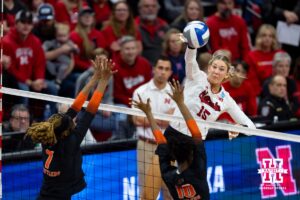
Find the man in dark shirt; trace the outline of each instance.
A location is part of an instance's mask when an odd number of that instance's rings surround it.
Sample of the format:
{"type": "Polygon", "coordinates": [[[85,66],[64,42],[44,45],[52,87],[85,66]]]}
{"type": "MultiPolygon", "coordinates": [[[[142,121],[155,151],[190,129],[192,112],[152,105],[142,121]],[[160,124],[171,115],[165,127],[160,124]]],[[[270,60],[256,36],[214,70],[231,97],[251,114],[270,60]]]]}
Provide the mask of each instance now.
{"type": "Polygon", "coordinates": [[[264,117],[269,121],[273,121],[276,116],[278,117],[278,120],[288,120],[293,117],[292,111],[285,98],[287,93],[287,83],[286,78],[280,75],[276,75],[271,78],[269,85],[269,90],[270,94],[265,97],[260,103],[258,110],[258,113],[264,117]]]}
{"type": "Polygon", "coordinates": [[[156,152],[159,157],[160,168],[163,179],[174,199],[185,199],[194,200],[198,199],[205,200],[209,199],[209,190],[207,181],[206,170],[207,161],[205,149],[200,130],[188,109],[184,103],[183,94],[183,90],[180,86],[178,81],[173,83],[172,87],[173,94],[169,94],[172,99],[176,102],[183,116],[192,135],[192,137],[183,134],[170,127],[164,136],[157,125],[151,112],[150,101],[148,98],[147,103],[143,102],[139,95],[139,101],[132,101],[133,105],[145,112],[151,126],[152,131],[158,144],[156,152]],[[172,166],[171,163],[172,160],[176,160],[178,164],[178,167],[172,166]]]}
{"type": "Polygon", "coordinates": [[[47,121],[34,124],[27,130],[27,135],[31,137],[34,142],[42,142],[43,175],[44,174],[43,182],[38,200],[69,200],[73,194],[78,193],[86,187],[86,183],[84,179],[84,174],[82,168],[82,158],[80,149],[80,145],[97,111],[107,84],[114,71],[111,69],[113,65],[111,61],[108,62],[107,59],[100,59],[99,57],[93,62],[95,69],[95,73],[91,79],[78,95],[69,110],[64,114],[53,114],[47,121]],[[97,83],[97,87],[91,98],[82,118],[75,125],[73,120],[81,109],[91,89],[93,89],[97,83]]]}

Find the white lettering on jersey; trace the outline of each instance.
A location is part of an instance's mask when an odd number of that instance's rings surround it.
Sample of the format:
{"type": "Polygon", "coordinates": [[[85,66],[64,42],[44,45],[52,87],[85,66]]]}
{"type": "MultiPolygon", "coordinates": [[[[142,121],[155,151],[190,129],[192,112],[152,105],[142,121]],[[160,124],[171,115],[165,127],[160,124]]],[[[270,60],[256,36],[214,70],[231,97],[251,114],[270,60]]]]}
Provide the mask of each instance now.
{"type": "Polygon", "coordinates": [[[16,51],[16,58],[19,58],[20,60],[20,65],[24,65],[29,64],[29,57],[32,57],[33,55],[33,50],[31,48],[27,48],[27,47],[25,48],[18,48],[16,51]]]}
{"type": "Polygon", "coordinates": [[[138,85],[143,82],[144,82],[145,78],[144,80],[144,76],[140,75],[136,76],[138,77],[125,77],[123,80],[124,84],[127,89],[130,89],[137,85],[138,85]]]}
{"type": "Polygon", "coordinates": [[[219,33],[222,38],[230,39],[232,36],[236,36],[238,35],[236,29],[235,31],[234,27],[230,27],[230,28],[221,29],[220,28],[219,33]]]}

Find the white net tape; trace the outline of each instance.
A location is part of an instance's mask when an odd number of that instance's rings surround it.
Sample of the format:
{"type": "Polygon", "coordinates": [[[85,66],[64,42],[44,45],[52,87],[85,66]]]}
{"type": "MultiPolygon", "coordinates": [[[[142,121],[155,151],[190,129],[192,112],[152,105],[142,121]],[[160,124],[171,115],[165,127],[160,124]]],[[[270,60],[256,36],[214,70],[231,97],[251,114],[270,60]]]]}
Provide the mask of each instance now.
{"type": "MultiPolygon", "coordinates": [[[[245,127],[227,124],[216,122],[212,122],[200,120],[197,120],[197,123],[205,127],[217,129],[243,133],[248,135],[252,135],[288,141],[295,142],[300,142],[300,136],[298,135],[284,133],[259,129],[253,129],[245,127]]],[[[68,105],[72,104],[74,99],[56,96],[39,93],[20,90],[3,87],[0,90],[1,93],[17,96],[30,98],[49,101],[59,103],[68,104],[68,105]]],[[[101,104],[98,110],[103,110],[131,115],[140,116],[145,116],[144,113],[137,109],[117,106],[105,104],[101,104]]],[[[153,113],[155,118],[157,119],[169,121],[180,121],[184,122],[183,118],[175,116],[165,114],[153,113]]],[[[87,102],[83,105],[86,106],[87,102]]]]}

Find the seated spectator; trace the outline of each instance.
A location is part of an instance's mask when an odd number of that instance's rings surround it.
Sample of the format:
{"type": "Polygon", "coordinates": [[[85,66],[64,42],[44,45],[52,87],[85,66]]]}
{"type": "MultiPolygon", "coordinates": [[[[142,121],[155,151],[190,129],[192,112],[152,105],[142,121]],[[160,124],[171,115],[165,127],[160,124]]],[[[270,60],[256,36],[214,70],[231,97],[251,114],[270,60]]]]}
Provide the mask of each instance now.
{"type": "Polygon", "coordinates": [[[280,75],[276,75],[271,78],[269,85],[269,88],[270,94],[268,95],[259,103],[258,112],[261,116],[266,117],[264,118],[270,122],[271,122],[279,120],[279,121],[284,120],[288,120],[292,118],[293,117],[293,113],[290,107],[285,98],[287,94],[287,85],[286,78],[280,75]]]}
{"type": "Polygon", "coordinates": [[[75,85],[76,81],[80,74],[92,66],[90,59],[94,58],[95,54],[94,50],[98,48],[106,48],[106,42],[101,32],[97,30],[93,27],[94,19],[94,12],[90,7],[85,7],[80,10],[78,17],[78,23],[74,31],[70,35],[70,39],[77,45],[79,49],[79,53],[74,54],[74,59],[75,63],[74,68],[70,75],[63,81],[60,93],[65,96],[70,97],[75,97],[75,85]]]}
{"type": "MultiPolygon", "coordinates": [[[[121,49],[120,51],[120,55],[114,59],[116,69],[118,70],[118,73],[114,74],[113,93],[114,99],[114,103],[119,106],[129,107],[129,98],[132,98],[133,92],[141,85],[147,82],[151,79],[152,69],[150,63],[144,58],[138,54],[137,46],[137,42],[135,38],[131,36],[123,36],[120,41],[120,45],[121,49]]],[[[117,116],[117,130],[113,134],[111,140],[126,138],[132,137],[133,133],[132,127],[134,127],[127,115],[118,113],[117,116]]]]}
{"type": "Polygon", "coordinates": [[[30,113],[28,109],[25,105],[21,104],[17,104],[12,107],[9,120],[8,121],[3,123],[3,130],[2,130],[4,134],[3,141],[3,145],[2,152],[4,153],[9,152],[18,151],[26,149],[33,149],[34,145],[31,140],[27,138],[23,140],[26,130],[29,128],[30,124],[30,113]],[[20,132],[17,134],[11,135],[7,134],[10,132],[20,132]]]}
{"type": "Polygon", "coordinates": [[[38,20],[33,29],[33,34],[35,35],[43,42],[47,40],[51,40],[55,39],[55,20],[54,9],[52,6],[52,5],[45,3],[46,4],[42,4],[38,9],[37,20],[38,20]]]}
{"type": "MultiPolygon", "coordinates": [[[[10,62],[3,68],[18,81],[16,84],[18,88],[27,91],[32,90],[36,92],[43,92],[48,94],[57,95],[57,89],[54,83],[49,81],[45,80],[45,67],[46,63],[45,56],[42,46],[38,38],[31,33],[33,27],[32,14],[28,11],[24,11],[22,10],[17,13],[16,17],[15,28],[12,28],[8,34],[3,38],[3,46],[4,54],[9,58],[10,62]]],[[[56,108],[54,103],[50,103],[52,110],[50,111],[55,112],[56,108]]],[[[23,103],[28,106],[28,99],[23,98],[23,103]]]]}
{"type": "MultiPolygon", "coordinates": [[[[287,84],[287,96],[285,96],[285,98],[289,103],[293,111],[295,111],[298,109],[299,105],[298,101],[295,95],[297,89],[295,80],[289,77],[290,68],[291,64],[291,58],[289,54],[285,52],[278,52],[274,55],[273,62],[273,73],[272,71],[273,76],[278,75],[280,75],[286,78],[287,84]]],[[[263,85],[263,88],[262,97],[266,96],[270,93],[268,85],[269,85],[271,78],[267,78],[269,79],[266,79],[263,85]]]]}
{"type": "Polygon", "coordinates": [[[250,51],[246,59],[247,64],[248,62],[249,68],[248,78],[252,83],[252,87],[255,92],[256,96],[261,95],[263,82],[272,75],[272,65],[274,54],[281,50],[277,47],[279,47],[278,40],[277,42],[276,32],[275,28],[271,25],[267,24],[263,24],[259,29],[255,41],[255,49],[252,51],[250,51]]]}
{"type": "Polygon", "coordinates": [[[142,36],[142,42],[143,50],[142,54],[151,64],[153,66],[162,53],[163,50],[161,45],[163,41],[165,34],[168,29],[168,24],[162,19],[157,16],[160,6],[157,0],[139,0],[138,7],[139,11],[139,15],[136,19],[136,23],[138,24],[139,29],[142,36]]]}
{"type": "Polygon", "coordinates": [[[96,29],[101,30],[103,27],[103,25],[108,23],[109,18],[111,14],[111,9],[108,0],[87,0],[89,6],[94,10],[95,14],[95,25],[96,29]]]}
{"type": "Polygon", "coordinates": [[[63,80],[70,74],[74,67],[74,62],[73,53],[79,53],[79,50],[76,44],[73,43],[69,38],[69,26],[65,24],[57,23],[56,26],[56,39],[49,41],[44,42],[43,47],[46,57],[47,61],[46,66],[47,71],[48,79],[54,80],[59,89],[63,80]]]}
{"type": "MultiPolygon", "coordinates": [[[[116,123],[116,113],[113,113],[109,111],[98,111],[95,116],[90,126],[91,131],[96,133],[97,134],[98,134],[102,132],[110,132],[115,131],[117,126],[116,123]]],[[[92,67],[91,67],[81,74],[78,78],[76,82],[76,94],[78,94],[81,90],[88,82],[92,76],[94,72],[94,68],[92,67]]],[[[113,79],[112,77],[109,81],[103,97],[101,103],[106,104],[113,105],[113,79]]],[[[103,49],[98,48],[100,49],[97,49],[97,56],[108,58],[108,53],[103,49]]],[[[90,95],[94,94],[91,90],[90,95]]]]}
{"type": "Polygon", "coordinates": [[[203,21],[204,11],[202,6],[201,1],[197,0],[187,0],[184,5],[184,9],[182,13],[183,14],[177,15],[178,17],[176,18],[175,16],[175,19],[171,25],[171,27],[175,28],[183,32],[184,29],[188,22],[189,23],[191,21],[198,20],[203,21]]]}
{"type": "Polygon", "coordinates": [[[164,18],[168,21],[171,22],[177,17],[184,11],[184,7],[185,1],[179,0],[163,0],[161,6],[162,4],[164,9],[163,18],[164,18]]]}
{"type": "Polygon", "coordinates": [[[134,21],[133,15],[129,5],[124,1],[119,1],[113,5],[112,12],[108,25],[104,27],[103,31],[102,31],[108,46],[108,49],[112,56],[115,56],[115,53],[119,53],[120,49],[120,47],[118,41],[122,36],[126,35],[130,35],[136,38],[137,39],[138,51],[140,53],[142,52],[142,48],[141,35],[134,21]]]}
{"type": "Polygon", "coordinates": [[[207,52],[203,52],[205,53],[200,53],[198,56],[197,61],[200,68],[200,69],[206,73],[207,73],[209,61],[211,60],[212,56],[212,54],[207,52]]]}
{"type": "Polygon", "coordinates": [[[163,44],[163,54],[169,58],[171,62],[172,66],[172,75],[169,80],[174,79],[179,80],[181,84],[182,83],[185,77],[185,66],[184,53],[184,49],[185,45],[182,42],[178,41],[178,34],[181,33],[179,30],[172,28],[166,34],[163,44]]]}
{"type": "Polygon", "coordinates": [[[3,3],[4,9],[4,13],[3,18],[4,16],[3,27],[4,35],[9,32],[10,28],[15,26],[15,15],[21,10],[26,10],[26,6],[21,2],[23,1],[15,0],[4,0],[3,3]]]}
{"type": "Polygon", "coordinates": [[[65,23],[69,25],[71,30],[72,30],[76,27],[78,20],[78,14],[81,9],[85,6],[87,6],[86,2],[83,0],[59,0],[55,5],[55,13],[56,13],[55,17],[56,21],[61,23],[65,23]]]}
{"type": "Polygon", "coordinates": [[[32,0],[28,2],[29,6],[29,11],[32,13],[33,17],[33,22],[35,25],[38,21],[39,9],[40,6],[47,2],[44,1],[46,0],[32,0]]]}
{"type": "Polygon", "coordinates": [[[248,116],[252,116],[252,117],[257,115],[257,109],[256,96],[253,91],[251,83],[245,79],[247,75],[248,69],[248,65],[244,62],[237,62],[233,64],[234,68],[236,74],[234,76],[230,78],[228,82],[225,82],[223,85],[224,88],[236,102],[240,107],[243,112],[248,116]]]}
{"type": "Polygon", "coordinates": [[[219,49],[227,49],[231,52],[232,56],[232,60],[234,61],[238,59],[244,60],[248,54],[250,50],[250,43],[249,36],[245,20],[239,16],[232,13],[234,6],[234,0],[217,0],[217,11],[213,16],[208,17],[207,22],[210,32],[210,39],[209,41],[212,52],[214,52],[219,49]]]}
{"type": "MultiPolygon", "coordinates": [[[[298,104],[300,104],[300,57],[298,57],[295,62],[294,72],[293,74],[293,78],[296,82],[296,86],[297,90],[294,97],[297,99],[298,104]]],[[[297,110],[295,115],[299,118],[300,118],[300,105],[297,110]]]]}

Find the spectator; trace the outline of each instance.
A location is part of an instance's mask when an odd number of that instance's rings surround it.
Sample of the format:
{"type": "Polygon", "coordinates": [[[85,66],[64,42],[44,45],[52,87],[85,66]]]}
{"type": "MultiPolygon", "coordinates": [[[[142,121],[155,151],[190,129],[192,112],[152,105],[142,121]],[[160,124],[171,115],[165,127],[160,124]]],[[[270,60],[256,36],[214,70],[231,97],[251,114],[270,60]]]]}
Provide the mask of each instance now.
{"type": "MultiPolygon", "coordinates": [[[[113,93],[114,99],[114,103],[119,106],[129,107],[129,98],[132,98],[134,91],[141,85],[147,82],[151,79],[151,66],[149,62],[144,58],[138,54],[137,46],[137,42],[135,38],[131,36],[123,36],[120,40],[120,55],[114,59],[118,73],[114,74],[113,93]]],[[[117,114],[117,131],[113,133],[112,140],[131,137],[133,133],[132,128],[135,126],[127,121],[130,119],[124,114],[117,114]]]]}
{"type": "MultiPolygon", "coordinates": [[[[300,57],[298,57],[295,62],[295,66],[293,75],[293,79],[296,81],[297,91],[295,94],[295,98],[298,100],[298,104],[300,104],[300,57]]],[[[300,118],[300,105],[297,110],[295,115],[299,118],[300,118]]]]}
{"type": "Polygon", "coordinates": [[[164,0],[163,3],[164,11],[165,11],[164,15],[167,21],[168,21],[172,22],[174,19],[180,15],[181,15],[184,10],[184,6],[185,0],[164,0]]]}
{"type": "MultiPolygon", "coordinates": [[[[109,111],[98,111],[95,116],[90,126],[91,131],[96,133],[106,132],[110,132],[115,131],[117,126],[116,123],[116,114],[109,111]]],[[[81,90],[88,82],[91,78],[94,72],[95,71],[93,67],[91,67],[81,74],[78,78],[76,82],[76,94],[78,94],[81,90]]],[[[105,104],[113,105],[113,78],[111,77],[109,81],[106,89],[101,102],[105,104]]],[[[108,57],[108,53],[103,49],[98,49],[97,52],[97,56],[98,56],[106,58],[108,57]]],[[[92,91],[91,90],[90,95],[94,92],[92,91]]]]}
{"type": "MultiPolygon", "coordinates": [[[[12,28],[8,34],[3,38],[3,46],[4,54],[8,57],[10,62],[4,66],[5,70],[17,80],[17,84],[18,88],[24,90],[29,91],[30,89],[37,92],[43,92],[54,95],[57,95],[57,90],[54,83],[49,81],[45,80],[45,66],[46,62],[44,53],[40,42],[38,38],[31,33],[33,27],[32,14],[28,11],[22,10],[17,13],[15,20],[15,28],[12,28]]],[[[28,99],[23,99],[23,103],[28,106],[28,99]]],[[[51,103],[52,108],[52,112],[55,112],[55,104],[51,103]]]]}
{"type": "Polygon", "coordinates": [[[30,113],[28,109],[25,105],[21,104],[17,104],[12,107],[9,121],[3,123],[3,133],[6,135],[5,133],[14,132],[19,132],[19,134],[12,135],[11,134],[9,138],[4,137],[3,140],[3,145],[2,152],[4,153],[9,152],[13,152],[22,150],[27,149],[33,149],[34,145],[31,140],[27,138],[23,140],[26,131],[30,125],[30,113]]]}
{"type": "Polygon", "coordinates": [[[183,32],[184,29],[188,22],[192,21],[197,20],[203,21],[204,11],[202,6],[201,1],[197,0],[187,0],[184,5],[184,9],[181,15],[180,14],[177,18],[175,17],[172,19],[176,18],[175,19],[171,25],[171,27],[173,27],[183,32]]]}
{"type": "Polygon", "coordinates": [[[141,35],[135,24],[132,12],[129,5],[124,1],[118,1],[118,2],[114,4],[112,10],[112,14],[110,18],[108,26],[104,27],[103,32],[103,34],[107,42],[108,48],[111,53],[112,57],[113,55],[114,57],[115,53],[119,52],[120,48],[118,41],[122,36],[126,35],[130,35],[136,38],[137,40],[138,48],[138,52],[140,53],[142,52],[142,48],[141,35]]]}
{"type": "Polygon", "coordinates": [[[89,6],[94,10],[95,14],[95,25],[96,29],[101,30],[103,27],[103,25],[108,23],[109,18],[111,14],[111,9],[109,4],[107,0],[87,0],[89,6]]]}
{"type": "Polygon", "coordinates": [[[157,16],[160,6],[157,0],[140,0],[138,4],[139,11],[139,15],[136,19],[136,23],[137,23],[142,36],[143,51],[142,55],[150,61],[151,65],[154,65],[157,60],[161,54],[163,50],[161,44],[166,33],[168,29],[168,24],[162,19],[157,16]]]}
{"type": "Polygon", "coordinates": [[[74,67],[74,59],[73,54],[79,52],[77,45],[72,42],[69,38],[69,33],[70,29],[68,25],[60,23],[56,23],[56,39],[49,41],[44,42],[43,47],[46,57],[47,61],[46,66],[47,71],[48,79],[54,80],[59,89],[62,81],[70,74],[74,67]]]}
{"type": "Polygon", "coordinates": [[[4,19],[3,23],[4,27],[4,34],[8,33],[11,27],[14,27],[15,21],[15,15],[21,10],[25,10],[26,8],[26,7],[21,1],[17,0],[4,0],[3,4],[4,6],[4,19]]]}
{"type": "Polygon", "coordinates": [[[97,30],[93,27],[94,19],[94,11],[88,7],[83,7],[85,8],[81,9],[78,15],[78,23],[74,31],[70,33],[70,38],[78,47],[80,49],[79,52],[74,55],[75,66],[71,74],[66,78],[62,84],[61,94],[70,97],[74,97],[75,89],[75,85],[76,81],[80,74],[92,66],[90,59],[93,59],[95,55],[95,49],[99,48],[105,48],[106,44],[105,40],[101,32],[97,30]]]}
{"type": "MultiPolygon", "coordinates": [[[[262,13],[263,21],[266,23],[270,23],[276,26],[278,21],[283,21],[287,23],[288,24],[299,24],[300,22],[300,1],[298,0],[291,0],[287,2],[283,0],[265,0],[262,5],[262,13]]],[[[300,44],[297,45],[299,46],[293,46],[285,44],[284,45],[283,43],[282,48],[283,49],[289,53],[293,59],[293,60],[297,58],[299,55],[300,48],[300,44]]]]}
{"type": "Polygon", "coordinates": [[[250,50],[250,41],[245,20],[238,16],[232,13],[234,6],[234,0],[217,0],[217,11],[213,16],[208,17],[207,22],[210,32],[210,45],[212,52],[214,52],[219,49],[227,49],[231,52],[232,56],[232,61],[239,59],[245,59],[248,54],[250,50]]]}
{"type": "Polygon", "coordinates": [[[212,55],[212,54],[208,52],[206,52],[199,54],[199,55],[197,59],[198,64],[201,70],[205,72],[207,75],[207,72],[210,59],[211,61],[212,55]]]}
{"type": "MultiPolygon", "coordinates": [[[[289,103],[293,111],[295,111],[298,109],[299,105],[297,98],[295,98],[295,94],[297,89],[295,80],[289,77],[290,68],[291,64],[291,58],[289,54],[285,52],[278,52],[274,55],[273,62],[273,76],[278,75],[280,75],[286,78],[287,86],[287,96],[285,96],[285,98],[289,103]]],[[[263,85],[263,90],[262,97],[266,96],[270,93],[268,85],[269,85],[271,78],[267,78],[269,79],[266,79],[263,85]]]]}
{"type": "Polygon", "coordinates": [[[235,74],[231,79],[230,77],[229,81],[224,83],[223,86],[225,89],[236,102],[244,113],[248,116],[252,116],[252,117],[257,115],[257,109],[256,96],[253,91],[252,88],[251,83],[246,80],[245,79],[247,75],[248,69],[248,65],[244,62],[237,62],[233,64],[235,72],[235,74]]]}
{"type": "Polygon", "coordinates": [[[31,0],[29,3],[29,9],[33,16],[33,22],[35,25],[38,21],[39,9],[40,6],[41,8],[41,4],[42,5],[46,2],[43,0],[31,0]]]}
{"type": "Polygon", "coordinates": [[[55,18],[57,22],[64,23],[68,24],[72,30],[75,28],[78,21],[78,16],[79,12],[83,7],[87,5],[84,0],[60,0],[56,3],[55,8],[56,18],[55,18]]]}
{"type": "Polygon", "coordinates": [[[248,57],[247,55],[246,62],[248,63],[249,67],[248,79],[252,82],[252,87],[255,92],[257,96],[261,94],[263,82],[272,75],[272,65],[274,54],[279,51],[279,45],[277,40],[275,28],[271,25],[267,24],[263,24],[259,29],[256,37],[255,44],[255,49],[249,52],[248,57]]]}
{"type": "Polygon", "coordinates": [[[182,83],[185,77],[185,66],[184,53],[184,49],[185,45],[179,41],[178,40],[178,35],[180,32],[179,30],[172,28],[166,34],[165,39],[164,37],[163,47],[164,51],[163,54],[167,56],[170,60],[172,65],[172,75],[170,79],[174,79],[179,80],[181,84],[182,83]]]}
{"type": "MultiPolygon", "coordinates": [[[[152,133],[149,121],[144,117],[133,116],[133,123],[137,126],[136,133],[138,140],[137,146],[138,174],[140,190],[140,195],[141,199],[156,199],[162,187],[164,199],[171,199],[171,197],[166,186],[161,178],[158,156],[154,154],[157,147],[155,139],[152,133]],[[154,181],[146,181],[154,178],[154,181]]],[[[175,103],[169,96],[167,93],[172,93],[171,87],[169,86],[168,81],[172,74],[171,65],[171,60],[167,57],[160,57],[153,69],[153,78],[148,82],[142,85],[134,91],[132,99],[135,101],[140,101],[138,94],[145,103],[149,97],[151,107],[153,112],[168,114],[173,114],[175,107],[175,103]]],[[[157,123],[163,131],[169,126],[169,122],[160,120],[156,120],[157,123]]]]}
{"type": "Polygon", "coordinates": [[[284,120],[288,120],[292,118],[293,116],[292,111],[285,98],[287,94],[287,85],[286,78],[280,75],[276,75],[271,78],[269,85],[269,88],[270,94],[263,99],[260,103],[258,109],[258,113],[270,122],[275,121],[278,119],[279,121],[284,120]]]}
{"type": "Polygon", "coordinates": [[[37,18],[38,20],[34,27],[33,32],[33,34],[37,36],[42,42],[45,42],[47,40],[51,40],[55,39],[55,20],[54,9],[51,4],[44,3],[46,4],[42,4],[38,9],[38,13],[37,18]]]}

